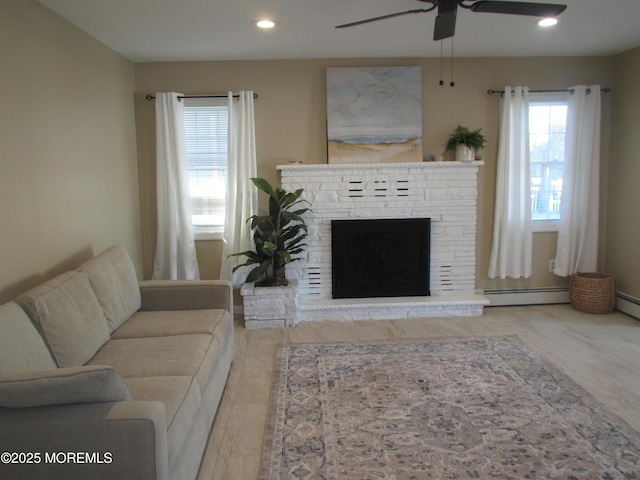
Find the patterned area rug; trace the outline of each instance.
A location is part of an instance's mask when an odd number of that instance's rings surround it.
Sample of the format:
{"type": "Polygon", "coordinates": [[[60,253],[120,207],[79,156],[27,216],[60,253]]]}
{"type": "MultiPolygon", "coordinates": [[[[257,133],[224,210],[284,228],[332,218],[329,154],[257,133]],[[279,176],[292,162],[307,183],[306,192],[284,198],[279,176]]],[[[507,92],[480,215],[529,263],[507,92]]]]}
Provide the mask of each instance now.
{"type": "Polygon", "coordinates": [[[640,479],[640,434],[606,410],[578,385],[550,364],[540,359],[516,337],[472,337],[352,344],[316,344],[284,345],[279,349],[259,479],[398,479],[640,479]]]}

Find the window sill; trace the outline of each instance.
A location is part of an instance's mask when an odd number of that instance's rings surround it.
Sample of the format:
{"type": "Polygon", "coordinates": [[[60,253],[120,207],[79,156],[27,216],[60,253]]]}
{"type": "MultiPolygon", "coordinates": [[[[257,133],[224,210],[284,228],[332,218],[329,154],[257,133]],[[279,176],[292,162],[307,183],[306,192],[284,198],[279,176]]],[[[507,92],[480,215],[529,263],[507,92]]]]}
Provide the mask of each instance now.
{"type": "Polygon", "coordinates": [[[223,232],[195,232],[194,235],[194,240],[197,241],[222,240],[223,240],[224,236],[223,232]]]}
{"type": "Polygon", "coordinates": [[[559,221],[550,222],[538,221],[534,221],[532,224],[532,233],[547,232],[559,232],[559,221]]]}

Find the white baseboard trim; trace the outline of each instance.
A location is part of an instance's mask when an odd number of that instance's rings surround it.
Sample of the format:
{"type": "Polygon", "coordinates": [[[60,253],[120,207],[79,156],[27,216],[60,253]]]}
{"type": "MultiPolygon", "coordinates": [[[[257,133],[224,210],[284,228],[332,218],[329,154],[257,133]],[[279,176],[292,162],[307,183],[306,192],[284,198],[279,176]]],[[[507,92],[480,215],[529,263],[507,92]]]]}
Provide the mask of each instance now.
{"type": "Polygon", "coordinates": [[[557,288],[523,289],[524,290],[485,290],[484,295],[490,302],[489,306],[508,306],[527,305],[550,304],[565,304],[570,302],[568,288],[563,288],[559,287],[557,288]]]}
{"type": "Polygon", "coordinates": [[[637,319],[640,319],[640,299],[624,293],[618,291],[615,307],[618,310],[637,319]]]}

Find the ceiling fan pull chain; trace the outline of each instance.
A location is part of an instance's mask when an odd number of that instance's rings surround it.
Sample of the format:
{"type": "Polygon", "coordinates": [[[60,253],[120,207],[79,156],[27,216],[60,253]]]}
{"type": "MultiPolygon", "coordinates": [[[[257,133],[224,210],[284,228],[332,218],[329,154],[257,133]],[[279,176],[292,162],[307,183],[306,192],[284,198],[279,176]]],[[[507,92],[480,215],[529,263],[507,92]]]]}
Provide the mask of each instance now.
{"type": "Polygon", "coordinates": [[[439,85],[442,86],[444,85],[443,76],[443,42],[444,41],[440,40],[440,78],[439,85]]]}
{"type": "Polygon", "coordinates": [[[453,73],[454,53],[454,40],[452,36],[451,41],[451,76],[450,87],[454,87],[455,85],[455,83],[453,77],[453,73]]]}

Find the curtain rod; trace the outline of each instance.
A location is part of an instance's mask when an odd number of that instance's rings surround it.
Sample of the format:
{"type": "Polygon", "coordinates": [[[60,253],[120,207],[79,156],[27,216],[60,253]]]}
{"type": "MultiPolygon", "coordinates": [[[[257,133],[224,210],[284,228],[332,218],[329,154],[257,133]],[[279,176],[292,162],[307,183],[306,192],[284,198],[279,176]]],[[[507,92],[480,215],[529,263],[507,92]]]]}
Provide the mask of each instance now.
{"type": "MultiPolygon", "coordinates": [[[[188,95],[178,96],[179,101],[180,100],[184,98],[225,98],[228,96],[226,95],[218,94],[216,95],[188,95]]],[[[150,101],[156,98],[155,96],[149,94],[145,97],[147,101],[150,101]]],[[[252,98],[257,99],[258,98],[258,94],[254,93],[252,98]]],[[[239,96],[238,94],[234,94],[232,95],[234,98],[238,98],[239,96]]]]}
{"type": "MultiPolygon", "coordinates": [[[[529,93],[552,93],[565,92],[569,92],[573,93],[574,89],[554,89],[550,90],[529,90],[529,93]]],[[[497,94],[503,95],[505,90],[497,90],[489,89],[487,92],[488,95],[497,94]]],[[[611,92],[611,87],[605,87],[600,89],[602,92],[607,93],[611,92]]],[[[587,89],[587,93],[589,93],[591,89],[587,89]]]]}

